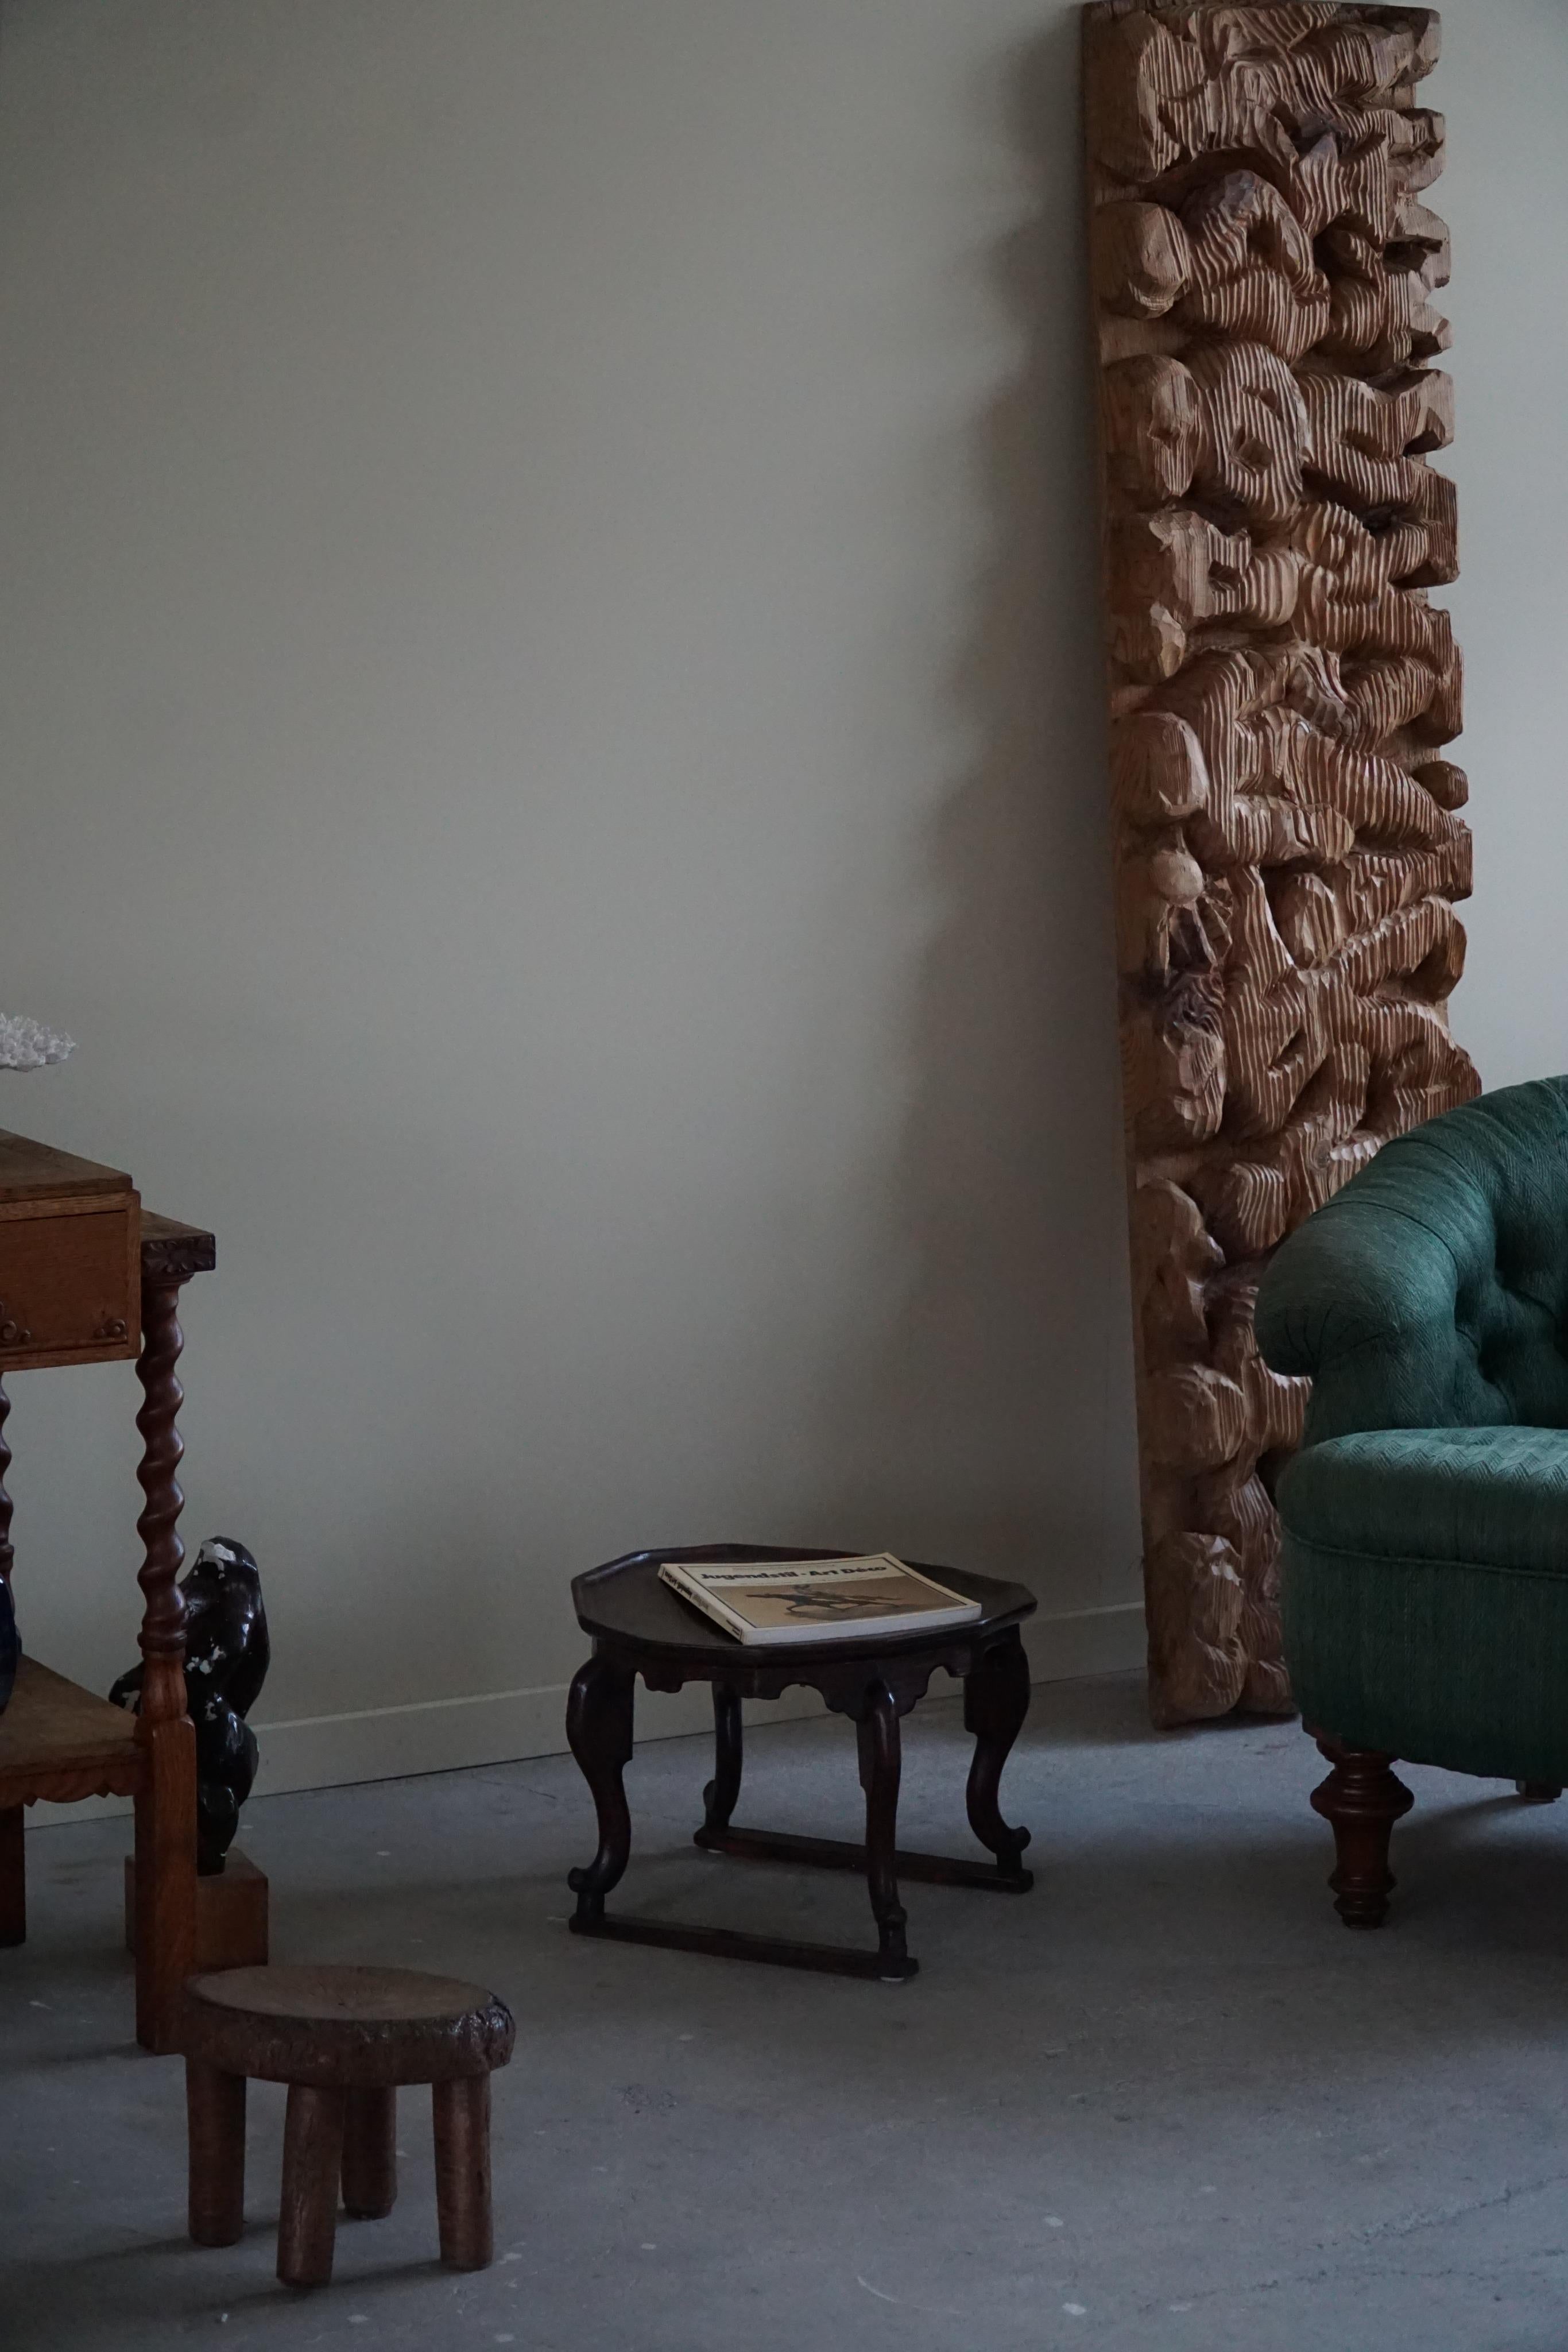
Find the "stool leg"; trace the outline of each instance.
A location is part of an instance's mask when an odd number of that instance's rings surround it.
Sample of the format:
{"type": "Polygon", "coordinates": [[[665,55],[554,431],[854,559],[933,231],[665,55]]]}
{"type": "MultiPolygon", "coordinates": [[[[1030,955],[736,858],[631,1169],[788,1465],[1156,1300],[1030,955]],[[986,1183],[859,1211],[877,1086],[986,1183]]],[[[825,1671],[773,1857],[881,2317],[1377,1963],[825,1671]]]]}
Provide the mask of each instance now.
{"type": "Polygon", "coordinates": [[[352,2219],[380,2219],[392,2212],[396,2198],[396,2093],[394,2088],[356,2089],[347,2093],[342,2163],[343,2207],[352,2219]]]}
{"type": "Polygon", "coordinates": [[[343,2147],[345,2095],[341,2092],[293,2084],[287,2092],[277,2275],[286,2284],[305,2289],[327,2284],[331,2274],[343,2147]]]}
{"type": "Polygon", "coordinates": [[[0,1947],[20,1946],[26,1939],[26,1874],[23,1806],[0,1808],[0,1947]]]}
{"type": "Polygon", "coordinates": [[[433,2091],[436,2188],[441,2257],[446,2267],[466,2271],[486,2267],[493,2261],[490,2158],[490,2084],[488,2074],[435,2083],[433,2091]]]}
{"type": "Polygon", "coordinates": [[[195,2243],[212,2248],[236,2243],[242,2236],[245,2179],[246,2084],[245,2076],[227,2074],[192,2059],[186,2061],[186,2085],[189,2151],[189,2234],[195,2243]]]}

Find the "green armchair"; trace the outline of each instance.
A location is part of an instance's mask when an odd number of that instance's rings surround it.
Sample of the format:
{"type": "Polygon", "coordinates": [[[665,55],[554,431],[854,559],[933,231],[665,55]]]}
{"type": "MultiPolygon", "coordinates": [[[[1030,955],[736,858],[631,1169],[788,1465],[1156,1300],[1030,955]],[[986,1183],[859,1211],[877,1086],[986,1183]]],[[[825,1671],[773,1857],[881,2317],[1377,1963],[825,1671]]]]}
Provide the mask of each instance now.
{"type": "Polygon", "coordinates": [[[1548,1801],[1568,1782],[1568,1076],[1485,1095],[1396,1140],[1280,1247],[1260,1286],[1255,1329],[1261,1352],[1274,1370],[1313,1380],[1303,1445],[1279,1480],[1284,1653],[1301,1714],[1333,1768],[1311,1801],[1335,1832],[1335,1906],[1349,1926],[1378,1926],[1387,1908],[1391,1828],[1414,1801],[1391,1768],[1397,1759],[1516,1781],[1521,1798],[1548,1801]]]}

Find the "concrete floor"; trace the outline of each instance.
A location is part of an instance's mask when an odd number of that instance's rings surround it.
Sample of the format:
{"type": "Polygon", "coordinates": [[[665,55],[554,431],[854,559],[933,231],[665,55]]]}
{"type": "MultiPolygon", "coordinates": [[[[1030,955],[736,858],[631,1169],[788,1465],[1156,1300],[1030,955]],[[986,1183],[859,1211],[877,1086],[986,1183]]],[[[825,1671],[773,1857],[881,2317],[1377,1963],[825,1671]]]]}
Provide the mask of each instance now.
{"type": "MultiPolygon", "coordinates": [[[[1133,2352],[1561,2352],[1568,2337],[1568,1808],[1523,1810],[1500,1786],[1415,1771],[1417,1810],[1398,1834],[1396,1924],[1371,1937],[1341,1928],[1323,1888],[1328,1841],[1305,1803],[1318,1761],[1296,1726],[1249,1724],[1156,1738],[1133,1685],[1104,1682],[1043,1688],[1003,1790],[1009,1814],[1032,1825],[1037,1889],[1020,1899],[913,1885],[906,1897],[922,1977],[895,1988],[570,1939],[563,1873],[593,1844],[587,1798],[566,1758],[256,1803],[243,1843],[272,1876],[277,1958],[381,1958],[483,1978],[515,2008],[518,2053],[496,2086],[497,2266],[461,2279],[436,2266],[426,2102],[405,2094],[403,2193],[390,2221],[340,2226],[334,2285],[299,2298],[273,2279],[282,2092],[252,2091],[249,2229],[241,2247],[206,2252],[185,2242],[182,2070],[132,2047],[129,1976],[116,1940],[121,1823],[53,1828],[31,1839],[35,1939],[0,1959],[0,2343],[7,2352],[162,2352],[167,2346],[525,2347],[530,2352],[795,2352],[852,2342],[864,2352],[1043,2352],[1093,2344],[1133,2352]]],[[[858,1882],[704,1858],[691,1848],[706,1744],[680,1739],[640,1750],[630,1779],[641,1844],[621,1896],[640,1906],[818,1937],[864,1931],[858,1882]]],[[[853,1834],[856,1789],[849,1727],[807,1721],[753,1733],[741,1819],[853,1834]]],[[[956,1704],[923,1706],[906,1735],[904,1842],[963,1846],[964,1739],[956,1704]]]]}

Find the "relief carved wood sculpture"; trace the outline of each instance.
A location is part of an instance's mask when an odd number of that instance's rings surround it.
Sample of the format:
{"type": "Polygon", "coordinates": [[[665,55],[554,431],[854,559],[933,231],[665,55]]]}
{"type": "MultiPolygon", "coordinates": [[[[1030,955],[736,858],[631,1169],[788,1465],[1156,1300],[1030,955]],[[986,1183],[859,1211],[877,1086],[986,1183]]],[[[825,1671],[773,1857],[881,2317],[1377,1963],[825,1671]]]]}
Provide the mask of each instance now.
{"type": "Polygon", "coordinates": [[[1460,727],[1460,669],[1448,615],[1427,593],[1457,575],[1454,488],[1427,460],[1452,435],[1452,383],[1431,362],[1450,339],[1428,296],[1447,279],[1447,231],[1419,195],[1441,168],[1443,121],[1415,100],[1439,46],[1433,11],[1321,0],[1161,6],[1103,0],[1084,11],[1092,276],[1100,370],[1118,959],[1152,1696],[1160,1723],[1291,1706],[1273,1599],[1277,1528],[1267,1486],[1271,1464],[1298,1443],[1306,1384],[1270,1374],[1251,1339],[1256,1281],[1270,1250],[1393,1136],[1473,1096],[1478,1076],[1449,1034],[1445,1008],[1465,952],[1454,905],[1470,887],[1466,778],[1443,754],[1460,727]]]}

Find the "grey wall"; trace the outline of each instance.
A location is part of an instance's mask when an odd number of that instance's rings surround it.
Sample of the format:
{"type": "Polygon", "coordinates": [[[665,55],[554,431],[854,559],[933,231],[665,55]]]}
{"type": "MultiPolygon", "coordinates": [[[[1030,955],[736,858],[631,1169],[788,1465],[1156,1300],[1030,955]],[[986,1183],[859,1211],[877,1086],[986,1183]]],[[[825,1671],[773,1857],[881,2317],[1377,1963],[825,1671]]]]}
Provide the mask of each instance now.
{"type": "Polygon", "coordinates": [[[1464,0],[1444,11],[1446,55],[1432,88],[1448,120],[1449,163],[1433,195],[1454,231],[1454,281],[1439,302],[1452,320],[1459,436],[1448,463],[1459,483],[1461,579],[1446,593],[1466,655],[1466,733],[1455,752],[1470,774],[1476,848],[1476,895],[1463,915],[1471,945],[1467,977],[1453,1002],[1454,1024],[1491,1087],[1568,1069],[1568,968],[1564,956],[1564,877],[1568,873],[1568,762],[1560,712],[1568,636],[1568,10],[1560,0],[1464,0]]]}
{"type": "MultiPolygon", "coordinates": [[[[889,1547],[1028,1576],[1042,1600],[1042,1670],[1135,1657],[1136,1520],[1105,869],[1072,9],[1054,0],[11,0],[0,23],[0,651],[5,757],[0,998],[74,1029],[80,1058],[44,1079],[1,1080],[0,1119],[133,1169],[151,1204],[215,1224],[222,1265],[189,1295],[188,1530],[246,1536],[267,1570],[278,1661],[265,1705],[274,1781],[321,1779],[553,1746],[578,1643],[565,1591],[572,1570],[634,1543],[737,1536],[889,1547]]],[[[1466,582],[1480,890],[1458,1024],[1492,1077],[1561,1065],[1557,879],[1568,826],[1548,722],[1561,631],[1564,20],[1556,0],[1458,9],[1437,95],[1452,120],[1466,582]]],[[[99,1681],[131,1654],[134,1382],[110,1368],[17,1382],[18,1600],[36,1648],[99,1681]]]]}

